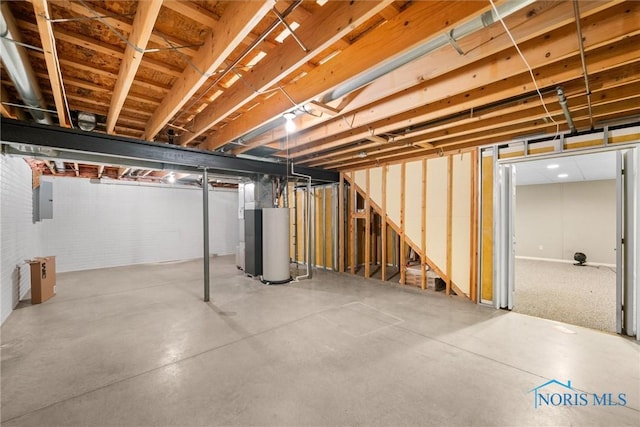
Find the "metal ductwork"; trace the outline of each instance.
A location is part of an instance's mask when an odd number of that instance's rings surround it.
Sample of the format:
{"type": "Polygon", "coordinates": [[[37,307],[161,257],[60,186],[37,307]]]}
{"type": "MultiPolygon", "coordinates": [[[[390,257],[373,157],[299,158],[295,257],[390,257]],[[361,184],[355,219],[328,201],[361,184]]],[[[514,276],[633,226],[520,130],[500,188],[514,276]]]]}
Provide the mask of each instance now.
{"type": "Polygon", "coordinates": [[[64,161],[60,160],[55,160],[54,163],[56,172],[59,173],[64,173],[66,170],[65,166],[64,161]]]}
{"type": "Polygon", "coordinates": [[[519,0],[506,2],[498,7],[499,16],[492,10],[488,11],[481,15],[429,41],[370,71],[363,74],[336,88],[332,91],[324,95],[320,102],[325,104],[344,96],[401,67],[446,45],[451,44],[457,49],[456,41],[462,38],[478,31],[499,21],[499,17],[504,18],[533,3],[535,0],[519,0]]]}
{"type": "MultiPolygon", "coordinates": [[[[456,41],[493,24],[499,21],[499,17],[504,18],[534,3],[536,0],[516,0],[507,2],[497,7],[499,16],[492,10],[488,11],[477,17],[407,52],[392,60],[362,74],[326,93],[319,102],[326,104],[346,95],[403,66],[444,46],[451,44],[458,49],[456,41]]],[[[285,123],[285,118],[278,118],[240,137],[240,141],[248,141],[285,123]]]]}
{"type": "Polygon", "coordinates": [[[7,1],[1,3],[0,24],[0,55],[6,71],[16,88],[25,105],[29,107],[29,111],[36,122],[43,124],[52,124],[52,120],[50,114],[42,110],[46,109],[46,104],[43,97],[37,80],[24,47],[20,45],[21,42],[18,28],[12,15],[7,1]]]}
{"type": "Polygon", "coordinates": [[[576,129],[572,118],[569,110],[567,100],[562,87],[557,87],[556,90],[557,90],[558,100],[563,112],[568,125],[570,129],[571,133],[575,133],[576,129]]]}

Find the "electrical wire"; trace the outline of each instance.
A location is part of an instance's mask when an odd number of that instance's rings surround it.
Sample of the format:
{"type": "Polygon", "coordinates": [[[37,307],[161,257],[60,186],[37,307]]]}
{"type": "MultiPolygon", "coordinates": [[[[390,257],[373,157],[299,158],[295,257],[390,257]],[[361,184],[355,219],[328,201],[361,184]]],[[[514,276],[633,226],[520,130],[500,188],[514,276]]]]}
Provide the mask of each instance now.
{"type": "Polygon", "coordinates": [[[44,53],[44,49],[41,48],[36,46],[21,42],[4,36],[0,36],[0,38],[4,40],[26,48],[30,49],[44,53]]]}
{"type": "Polygon", "coordinates": [[[556,131],[555,135],[553,139],[555,140],[559,135],[560,131],[560,126],[558,122],[553,118],[547,107],[540,89],[537,82],[531,66],[529,64],[508,27],[504,21],[497,8],[493,0],[489,0],[490,3],[495,14],[501,23],[504,28],[506,33],[510,39],[513,45],[527,68],[532,80],[543,107],[546,113],[548,118],[556,125],[556,131]]]}

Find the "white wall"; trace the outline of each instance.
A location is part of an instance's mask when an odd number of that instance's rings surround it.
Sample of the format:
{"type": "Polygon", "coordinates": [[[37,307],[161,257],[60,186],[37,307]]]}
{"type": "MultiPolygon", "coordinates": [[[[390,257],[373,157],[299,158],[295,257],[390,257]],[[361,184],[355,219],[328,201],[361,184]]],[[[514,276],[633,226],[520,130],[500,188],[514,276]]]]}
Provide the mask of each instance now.
{"type": "Polygon", "coordinates": [[[3,323],[20,299],[30,291],[30,278],[28,265],[24,265],[24,260],[34,256],[35,237],[38,227],[32,224],[32,178],[31,169],[23,159],[10,157],[2,155],[0,159],[0,275],[1,292],[0,318],[3,323]]]}
{"type": "MultiPolygon", "coordinates": [[[[42,221],[42,246],[44,254],[56,256],[57,270],[61,272],[143,263],[197,258],[202,256],[202,191],[197,188],[147,184],[103,182],[94,184],[85,179],[56,177],[44,179],[53,181],[54,219],[42,221]]],[[[211,189],[209,199],[210,229],[210,250],[212,254],[234,254],[238,240],[237,231],[237,190],[211,189]]]]}
{"type": "MultiPolygon", "coordinates": [[[[127,183],[92,183],[86,179],[55,177],[42,177],[53,183],[53,219],[32,223],[32,183],[31,170],[23,159],[0,155],[0,170],[1,268],[0,272],[2,297],[1,320],[5,320],[20,299],[30,290],[29,266],[18,267],[27,259],[38,256],[55,255],[57,272],[63,272],[153,262],[202,258],[202,190],[195,187],[172,187],[165,185],[127,183]]],[[[238,198],[236,189],[211,189],[209,194],[210,240],[210,253],[219,255],[234,254],[238,243],[238,198]]]]}
{"type": "Polygon", "coordinates": [[[516,256],[521,256],[573,261],[574,253],[579,251],[587,254],[587,262],[610,264],[615,264],[616,210],[616,180],[602,180],[600,181],[576,182],[558,184],[528,185],[516,187],[516,256]]]}

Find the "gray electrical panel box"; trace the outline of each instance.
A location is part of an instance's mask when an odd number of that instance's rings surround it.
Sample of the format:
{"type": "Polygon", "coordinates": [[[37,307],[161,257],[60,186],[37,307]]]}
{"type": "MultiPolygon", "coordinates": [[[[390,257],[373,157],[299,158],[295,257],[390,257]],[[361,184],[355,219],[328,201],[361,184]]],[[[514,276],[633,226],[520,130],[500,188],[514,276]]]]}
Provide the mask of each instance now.
{"type": "Polygon", "coordinates": [[[53,219],[53,182],[41,181],[40,185],[33,190],[33,221],[36,222],[46,219],[53,219]]]}

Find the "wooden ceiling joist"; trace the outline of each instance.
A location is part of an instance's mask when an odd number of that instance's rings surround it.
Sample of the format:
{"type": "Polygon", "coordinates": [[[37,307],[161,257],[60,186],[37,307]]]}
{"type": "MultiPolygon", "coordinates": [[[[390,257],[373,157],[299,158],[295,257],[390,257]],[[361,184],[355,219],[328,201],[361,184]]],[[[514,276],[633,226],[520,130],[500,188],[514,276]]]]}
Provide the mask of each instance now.
{"type": "Polygon", "coordinates": [[[37,28],[40,36],[50,82],[60,126],[67,127],[71,126],[71,121],[69,116],[64,93],[64,88],[57,55],[56,45],[51,22],[49,7],[47,0],[33,0],[32,3],[37,23],[37,28]]]}
{"type": "MultiPolygon", "coordinates": [[[[506,80],[474,91],[466,91],[462,93],[408,112],[394,118],[396,126],[403,123],[408,126],[430,121],[447,115],[473,111],[485,105],[515,96],[524,86],[530,93],[534,89],[527,72],[515,78],[506,80]]],[[[604,97],[608,93],[615,95],[618,87],[622,84],[632,84],[636,81],[640,67],[640,62],[629,64],[623,58],[619,58],[622,62],[618,64],[612,61],[612,57],[616,57],[610,49],[601,48],[598,55],[592,55],[592,66],[602,70],[592,76],[599,82],[598,92],[602,92],[604,97]],[[637,71],[629,73],[628,69],[634,69],[637,71]]],[[[316,146],[297,153],[290,158],[303,158],[309,155],[308,161],[298,160],[302,164],[313,164],[319,166],[330,166],[328,161],[323,163],[322,159],[336,159],[336,153],[316,154],[343,146],[347,147],[358,139],[345,137],[340,140],[316,146]]],[[[582,83],[582,76],[574,71],[561,73],[564,68],[565,64],[557,64],[538,71],[541,83],[564,84],[571,81],[578,81],[578,88],[582,83]],[[553,76],[561,80],[553,80],[553,76]]],[[[628,48],[639,41],[631,39],[628,48]]],[[[553,101],[553,95],[545,99],[553,101]]],[[[624,86],[619,92],[625,92],[624,86]]],[[[629,57],[634,55],[630,50],[629,57]]],[[[349,148],[348,152],[356,151],[349,148]]],[[[531,99],[535,102],[534,94],[531,99]]],[[[429,140],[425,136],[422,140],[429,140]]],[[[403,137],[397,140],[402,141],[403,137]]]]}
{"type": "MultiPolygon", "coordinates": [[[[453,95],[452,89],[467,90],[483,86],[496,77],[492,67],[505,63],[518,67],[519,73],[526,68],[519,59],[511,60],[517,53],[513,50],[511,41],[504,33],[495,35],[490,46],[472,50],[462,57],[452,47],[445,47],[423,58],[417,60],[397,72],[383,77],[372,83],[343,108],[342,114],[356,118],[353,122],[339,118],[327,122],[327,126],[319,126],[306,132],[300,131],[290,139],[290,151],[296,153],[296,147],[317,141],[321,138],[369,125],[377,121],[400,113],[399,108],[409,112],[415,104],[424,105],[436,100],[436,92],[440,93],[442,98],[453,95]],[[437,91],[433,87],[438,78],[464,68],[469,71],[456,83],[448,79],[446,85],[458,84],[454,86],[441,87],[437,91]],[[393,92],[405,90],[402,96],[394,98],[393,92]],[[398,88],[396,81],[407,82],[398,88]],[[388,100],[375,104],[386,97],[388,100]],[[346,115],[352,111],[354,116],[346,115]]],[[[574,31],[575,25],[571,20],[573,12],[570,4],[561,3],[545,10],[538,10],[535,20],[514,28],[513,34],[527,58],[537,58],[532,66],[536,67],[578,52],[574,31]],[[560,46],[564,53],[549,48],[551,43],[555,46],[560,46]],[[544,29],[559,31],[561,35],[543,32],[544,29]],[[554,52],[553,56],[546,57],[547,52],[554,52]]],[[[611,17],[616,17],[620,11],[615,9],[606,13],[611,17]]],[[[386,132],[393,129],[391,125],[377,131],[386,132]]],[[[504,74],[507,70],[500,69],[500,76],[509,77],[504,74]]],[[[364,133],[368,129],[362,129],[359,134],[364,138],[364,133]]],[[[585,15],[592,11],[585,6],[585,15]]],[[[467,43],[478,43],[477,41],[467,40],[467,43]]]]}
{"type": "Polygon", "coordinates": [[[224,128],[208,139],[207,144],[208,148],[219,147],[268,122],[265,118],[280,115],[294,107],[292,100],[298,105],[303,105],[317,96],[358,75],[379,65],[380,63],[429,39],[435,35],[454,27],[459,21],[486,10],[486,5],[478,2],[448,3],[437,5],[430,2],[416,2],[390,21],[368,33],[366,37],[355,42],[334,58],[285,88],[287,93],[277,92],[271,97],[252,110],[252,114],[248,117],[228,123],[224,128]],[[353,57],[358,57],[359,61],[353,61],[353,57]]]}
{"type": "MultiPolygon", "coordinates": [[[[390,4],[392,0],[385,0],[380,2],[336,2],[327,4],[319,13],[303,23],[296,33],[299,38],[308,41],[304,44],[308,51],[303,51],[293,37],[289,37],[277,48],[270,51],[266,57],[244,76],[245,84],[235,86],[231,93],[219,98],[211,104],[194,119],[194,126],[191,133],[181,142],[185,145],[237,110],[245,106],[259,95],[299,68],[328,47],[348,34],[354,28],[365,22],[390,4]],[[318,33],[317,29],[322,27],[335,30],[318,33]]],[[[210,146],[214,150],[217,146],[210,146]]]]}
{"type": "MultiPolygon", "coordinates": [[[[85,4],[70,0],[64,0],[60,1],[56,1],[56,5],[61,7],[79,16],[98,20],[107,24],[117,30],[127,34],[132,33],[135,24],[124,17],[113,15],[110,11],[92,4],[90,8],[85,4]]],[[[161,46],[169,47],[169,44],[176,46],[180,46],[180,52],[188,56],[192,56],[196,53],[197,48],[188,45],[189,42],[155,31],[150,36],[149,41],[161,46]]]]}
{"type": "MultiPolygon", "coordinates": [[[[55,31],[55,36],[57,40],[67,43],[71,46],[80,47],[120,60],[122,59],[124,54],[120,46],[115,46],[111,44],[85,35],[72,32],[58,27],[55,31]]],[[[173,65],[164,63],[160,61],[148,58],[143,58],[141,66],[173,77],[179,77],[182,70],[173,65]]],[[[37,31],[37,27],[27,21],[18,20],[21,27],[28,29],[37,31]]]]}
{"type": "MultiPolygon", "coordinates": [[[[525,87],[532,91],[532,83],[525,64],[521,61],[511,61],[512,55],[516,55],[514,50],[492,56],[471,67],[461,68],[429,81],[422,86],[418,86],[412,91],[406,91],[394,97],[358,112],[352,116],[347,116],[347,122],[335,119],[326,125],[290,139],[289,154],[294,157],[303,147],[312,150],[318,138],[350,131],[354,140],[365,138],[369,131],[367,126],[386,118],[408,112],[408,116],[404,123],[395,123],[375,130],[379,133],[392,132],[402,127],[425,121],[424,117],[411,110],[423,105],[428,106],[440,100],[450,98],[455,95],[486,86],[493,80],[496,73],[504,79],[520,75],[523,86],[518,87],[512,86],[510,93],[493,90],[487,92],[495,98],[492,102],[522,94],[525,87]],[[423,91],[423,86],[429,89],[423,91]]],[[[567,75],[568,80],[581,75],[581,65],[579,61],[577,41],[566,27],[551,37],[555,41],[540,45],[546,35],[522,44],[520,48],[527,58],[530,65],[535,69],[551,64],[562,64],[562,71],[547,73],[548,79],[544,79],[539,73],[537,80],[540,87],[556,84],[563,80],[558,79],[558,73],[567,75]],[[553,55],[546,54],[553,51],[553,55]]],[[[588,34],[585,48],[588,53],[601,45],[619,40],[622,34],[629,34],[619,23],[620,18],[611,15],[609,19],[600,18],[587,30],[588,34]]],[[[631,46],[625,42],[621,42],[615,56],[624,58],[624,51],[633,56],[635,49],[629,50],[631,46]]],[[[591,66],[593,72],[602,71],[591,66]]],[[[639,18],[630,16],[631,21],[639,18]]],[[[441,109],[435,115],[442,115],[441,109]]],[[[640,28],[631,34],[640,32],[640,28]]],[[[640,3],[637,9],[640,14],[640,3]]]]}
{"type": "Polygon", "coordinates": [[[113,133],[114,128],[118,119],[120,112],[127,97],[133,81],[140,65],[157,17],[160,11],[162,4],[162,0],[147,0],[149,1],[138,2],[137,10],[133,25],[133,30],[129,38],[111,100],[110,107],[107,117],[106,129],[108,133],[113,133]]]}
{"type": "MultiPolygon", "coordinates": [[[[479,25],[476,31],[454,40],[461,53],[443,35],[491,10],[490,2],[433,0],[417,1],[343,2],[250,0],[193,1],[171,0],[136,2],[122,0],[82,2],[71,0],[35,0],[3,4],[14,15],[21,41],[45,50],[26,49],[47,109],[56,111],[67,126],[78,111],[97,114],[97,131],[160,142],[167,142],[167,125],[173,129],[174,142],[225,152],[224,157],[245,154],[338,170],[386,163],[417,156],[437,155],[438,151],[468,150],[476,146],[509,140],[530,132],[556,133],[556,126],[546,117],[528,70],[501,22],[479,25]],[[437,38],[440,46],[379,77],[377,69],[437,38]],[[281,124],[283,112],[300,110],[295,119],[296,131],[288,134],[281,124]],[[286,24],[295,26],[291,35],[275,12],[284,13],[286,24]]],[[[579,15],[585,56],[582,62],[573,1],[515,0],[497,4],[512,10],[502,18],[533,71],[546,105],[562,131],[568,130],[555,88],[562,85],[579,132],[592,126],[586,93],[589,89],[594,124],[610,119],[637,118],[640,86],[640,24],[640,3],[632,0],[581,1],[579,15]],[[587,90],[583,69],[589,75],[587,90]]],[[[20,93],[6,71],[2,70],[2,102],[21,105],[20,93]]],[[[80,176],[118,177],[117,168],[78,165],[80,176]]],[[[1,104],[2,116],[30,119],[25,110],[1,104]]],[[[67,175],[76,175],[69,163],[67,175]]]]}
{"type": "Polygon", "coordinates": [[[264,1],[260,0],[248,3],[235,2],[230,4],[224,14],[216,24],[214,30],[207,35],[203,45],[193,59],[193,67],[185,68],[180,77],[174,85],[171,92],[163,101],[148,124],[145,130],[144,139],[151,140],[159,132],[188,101],[191,97],[228,58],[231,53],[237,48],[246,36],[269,11],[273,5],[272,0],[264,1]]]}
{"type": "Polygon", "coordinates": [[[5,117],[16,119],[17,115],[15,114],[14,110],[11,106],[4,104],[10,102],[4,86],[4,84],[0,84],[0,114],[5,117]]]}

